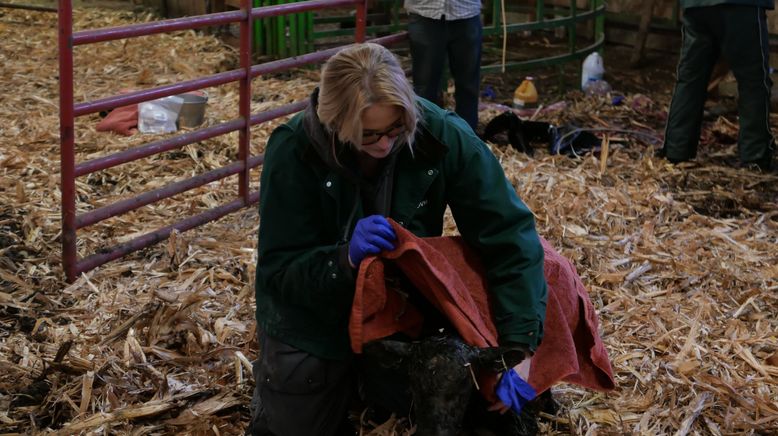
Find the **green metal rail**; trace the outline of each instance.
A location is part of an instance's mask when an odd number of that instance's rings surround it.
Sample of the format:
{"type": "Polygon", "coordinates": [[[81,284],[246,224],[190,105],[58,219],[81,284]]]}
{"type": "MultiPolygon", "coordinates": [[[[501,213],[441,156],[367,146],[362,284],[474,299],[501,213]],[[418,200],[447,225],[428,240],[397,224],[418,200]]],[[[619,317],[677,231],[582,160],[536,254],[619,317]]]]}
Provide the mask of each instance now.
{"type": "MultiPolygon", "coordinates": [[[[313,51],[314,40],[313,31],[314,20],[312,11],[303,13],[277,16],[254,21],[254,50],[259,55],[266,55],[276,58],[282,58],[299,55],[313,51]]],[[[253,0],[253,7],[270,6],[294,2],[298,0],[253,0]]]]}
{"type": "MultiPolygon", "coordinates": [[[[501,0],[492,0],[484,28],[484,36],[501,37],[504,27],[507,34],[526,31],[551,30],[564,27],[568,36],[568,48],[566,52],[536,59],[506,62],[505,69],[527,69],[559,65],[581,59],[593,51],[601,50],[605,40],[604,30],[606,17],[604,0],[589,0],[587,8],[579,11],[576,0],[570,0],[567,6],[547,6],[543,0],[536,0],[534,7],[511,4],[510,0],[504,0],[512,12],[525,12],[528,17],[534,16],[534,21],[502,24],[501,0]],[[578,26],[584,23],[591,23],[593,42],[579,49],[578,26]]],[[[353,35],[354,16],[350,15],[318,17],[308,13],[265,19],[255,23],[255,46],[259,54],[277,57],[293,56],[312,51],[316,42],[328,38],[353,35]],[[339,28],[320,29],[338,23],[339,28]]],[[[372,36],[397,32],[405,29],[406,23],[401,13],[402,0],[378,0],[378,11],[369,11],[366,33],[372,36]],[[380,25],[372,24],[378,21],[383,21],[380,25]]],[[[254,7],[292,2],[297,0],[254,0],[254,7]]],[[[483,72],[501,71],[503,65],[483,65],[483,72]]]]}
{"type": "MultiPolygon", "coordinates": [[[[371,36],[376,36],[380,34],[385,34],[396,33],[405,30],[407,25],[401,16],[402,0],[379,0],[380,5],[379,9],[386,9],[382,12],[368,11],[367,19],[368,25],[366,29],[366,33],[371,36]],[[387,16],[388,11],[389,23],[380,25],[372,24],[377,20],[385,20],[387,16]]],[[[314,30],[313,34],[314,40],[335,37],[352,35],[353,31],[348,27],[353,27],[354,19],[353,15],[346,15],[342,16],[318,17],[314,21],[316,25],[337,23],[346,28],[314,30]]]]}
{"type": "MultiPolygon", "coordinates": [[[[587,10],[579,11],[576,0],[570,0],[568,7],[546,7],[544,0],[537,0],[534,8],[528,7],[514,8],[514,10],[526,12],[529,17],[533,11],[536,20],[522,23],[505,23],[505,29],[508,34],[517,32],[555,29],[561,27],[565,28],[568,36],[568,51],[564,53],[530,60],[506,62],[505,69],[529,69],[559,65],[584,58],[591,52],[601,50],[605,40],[604,26],[605,20],[605,5],[603,0],[589,0],[587,10]],[[578,49],[578,36],[577,25],[588,22],[593,23],[593,43],[578,49]]],[[[503,32],[503,20],[501,9],[500,0],[492,0],[492,22],[484,25],[484,36],[501,36],[503,32]]],[[[503,70],[502,64],[482,66],[482,72],[494,72],[503,70]]]]}

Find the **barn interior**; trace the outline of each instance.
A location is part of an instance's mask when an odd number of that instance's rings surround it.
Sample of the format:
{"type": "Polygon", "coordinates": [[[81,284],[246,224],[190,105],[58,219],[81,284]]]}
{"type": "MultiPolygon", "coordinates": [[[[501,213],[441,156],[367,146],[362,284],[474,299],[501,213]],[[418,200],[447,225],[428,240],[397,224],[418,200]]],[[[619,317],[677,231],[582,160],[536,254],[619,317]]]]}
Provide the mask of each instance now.
{"type": "MultiPolygon", "coordinates": [[[[505,22],[512,25],[557,17],[603,5],[602,19],[583,20],[571,26],[504,31],[497,25],[485,36],[479,130],[501,113],[513,112],[525,119],[583,129],[596,135],[595,148],[553,155],[547,142],[533,141],[531,156],[511,146],[504,134],[488,142],[517,192],[535,214],[538,232],[575,265],[595,306],[618,388],[605,394],[562,382],[551,389],[560,410],[539,413],[539,434],[776,434],[778,423],[778,173],[739,167],[737,155],[738,124],[736,79],[724,64],[711,77],[697,159],[674,165],[656,154],[662,143],[681,44],[680,11],[675,1],[524,1],[484,3],[484,22],[495,23],[495,7],[505,6],[505,22]],[[610,92],[583,93],[580,81],[584,53],[556,62],[526,65],[531,61],[586,49],[598,43],[610,92]],[[539,98],[535,108],[513,108],[514,91],[527,76],[533,76],[539,98]]],[[[0,274],[0,434],[243,434],[250,418],[249,404],[254,386],[251,365],[258,351],[254,296],[259,213],[255,203],[186,231],[172,230],[165,239],[69,277],[63,265],[62,156],[58,9],[70,1],[8,0],[0,2],[0,274]]],[[[241,69],[240,27],[233,23],[69,47],[73,54],[73,99],[77,104],[241,69]]],[[[240,131],[236,130],[75,178],[75,209],[85,213],[231,164],[239,158],[240,131]]],[[[78,229],[74,247],[79,259],[99,254],[184,218],[233,201],[239,194],[238,173],[78,229]]],[[[253,27],[251,60],[256,65],[354,42],[354,6],[303,14],[289,21],[267,19],[253,27]]],[[[95,129],[108,113],[95,112],[74,118],[75,161],[83,162],[240,118],[238,82],[204,88],[208,98],[202,124],[165,134],[101,132],[95,129]]],[[[111,0],[73,0],[73,30],[77,32],[241,10],[241,1],[111,0]]],[[[318,82],[318,64],[259,75],[250,84],[250,111],[254,114],[306,99],[318,82]]],[[[400,1],[368,0],[367,38],[401,32],[406,24],[400,1]]],[[[358,435],[415,435],[413,423],[399,417],[376,423],[356,409],[352,420],[358,435]]],[[[285,116],[253,125],[249,132],[250,155],[259,157],[272,130],[289,118],[285,116]]],[[[777,65],[778,14],[768,10],[772,65],[777,65]]],[[[390,47],[410,69],[406,41],[390,47]]],[[[248,188],[257,190],[261,165],[249,173],[248,188]]],[[[452,84],[443,90],[447,106],[454,104],[452,84]]],[[[288,3],[266,0],[251,4],[258,8],[288,3]]],[[[456,234],[455,222],[448,216],[445,234],[456,234]]],[[[770,126],[775,132],[777,115],[770,114],[770,126]]]]}

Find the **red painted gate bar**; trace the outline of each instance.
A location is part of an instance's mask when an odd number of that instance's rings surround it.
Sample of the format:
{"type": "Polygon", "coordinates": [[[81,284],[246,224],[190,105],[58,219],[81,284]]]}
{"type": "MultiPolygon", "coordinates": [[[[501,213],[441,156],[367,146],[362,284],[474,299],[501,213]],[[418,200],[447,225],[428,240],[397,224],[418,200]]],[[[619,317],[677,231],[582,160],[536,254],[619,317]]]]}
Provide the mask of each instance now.
{"type": "MultiPolygon", "coordinates": [[[[250,156],[250,130],[252,126],[300,111],[307,105],[307,101],[296,102],[255,114],[250,113],[251,80],[257,76],[324,61],[338,51],[338,47],[256,65],[251,64],[251,27],[252,20],[307,11],[356,5],[355,42],[365,41],[366,0],[313,0],[250,9],[250,0],[241,0],[241,10],[102,29],[73,32],[72,0],[60,0],[58,6],[60,86],[60,140],[62,211],[62,263],[67,280],[72,283],[79,274],[165,239],[175,230],[184,231],[217,219],[257,202],[260,194],[249,190],[250,170],[262,165],[264,155],[250,156]],[[196,79],[86,102],[74,103],[73,50],[75,46],[167,32],[240,22],[240,69],[196,79]],[[75,144],[74,124],[75,117],[236,81],[239,81],[239,118],[201,129],[145,144],[126,150],[79,163],[75,163],[75,144]],[[80,214],[76,213],[76,178],[234,131],[239,131],[237,160],[223,167],[80,214]],[[76,247],[78,230],[107,219],[235,174],[239,175],[237,199],[79,260],[76,247]]],[[[371,40],[385,46],[407,39],[405,32],[371,40]]]]}

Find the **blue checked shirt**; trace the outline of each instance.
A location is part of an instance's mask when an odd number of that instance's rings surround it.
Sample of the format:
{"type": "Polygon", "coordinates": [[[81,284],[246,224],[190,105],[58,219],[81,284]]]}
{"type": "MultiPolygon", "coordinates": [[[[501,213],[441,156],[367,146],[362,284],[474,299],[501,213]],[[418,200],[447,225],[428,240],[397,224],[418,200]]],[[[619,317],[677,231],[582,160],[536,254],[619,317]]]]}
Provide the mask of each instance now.
{"type": "Polygon", "coordinates": [[[470,18],[480,14],[481,8],[481,0],[404,0],[404,7],[408,13],[413,13],[428,18],[435,19],[456,20],[470,18]]]}

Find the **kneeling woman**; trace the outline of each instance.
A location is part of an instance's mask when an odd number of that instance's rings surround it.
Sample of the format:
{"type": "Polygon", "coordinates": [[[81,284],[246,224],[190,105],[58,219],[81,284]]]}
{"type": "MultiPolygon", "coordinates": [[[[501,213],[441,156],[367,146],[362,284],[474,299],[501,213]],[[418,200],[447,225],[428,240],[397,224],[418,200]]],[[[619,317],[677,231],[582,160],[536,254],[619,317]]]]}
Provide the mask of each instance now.
{"type": "MultiPolygon", "coordinates": [[[[366,43],[342,49],[323,66],[319,88],[313,94],[308,108],[274,131],[268,142],[261,179],[258,260],[256,272],[256,295],[260,353],[255,369],[256,388],[251,433],[262,435],[341,435],[348,426],[346,416],[354,390],[358,364],[349,345],[348,324],[358,267],[366,256],[393,249],[396,237],[387,216],[419,237],[441,236],[445,210],[449,206],[462,237],[481,257],[489,287],[493,316],[500,344],[534,352],[542,337],[547,291],[543,273],[543,253],[532,214],[519,198],[493,154],[461,118],[415,95],[396,57],[382,46],[366,43]]],[[[367,401],[383,401],[388,408],[399,408],[391,393],[367,401]]],[[[393,411],[407,415],[408,409],[393,411]]]]}

